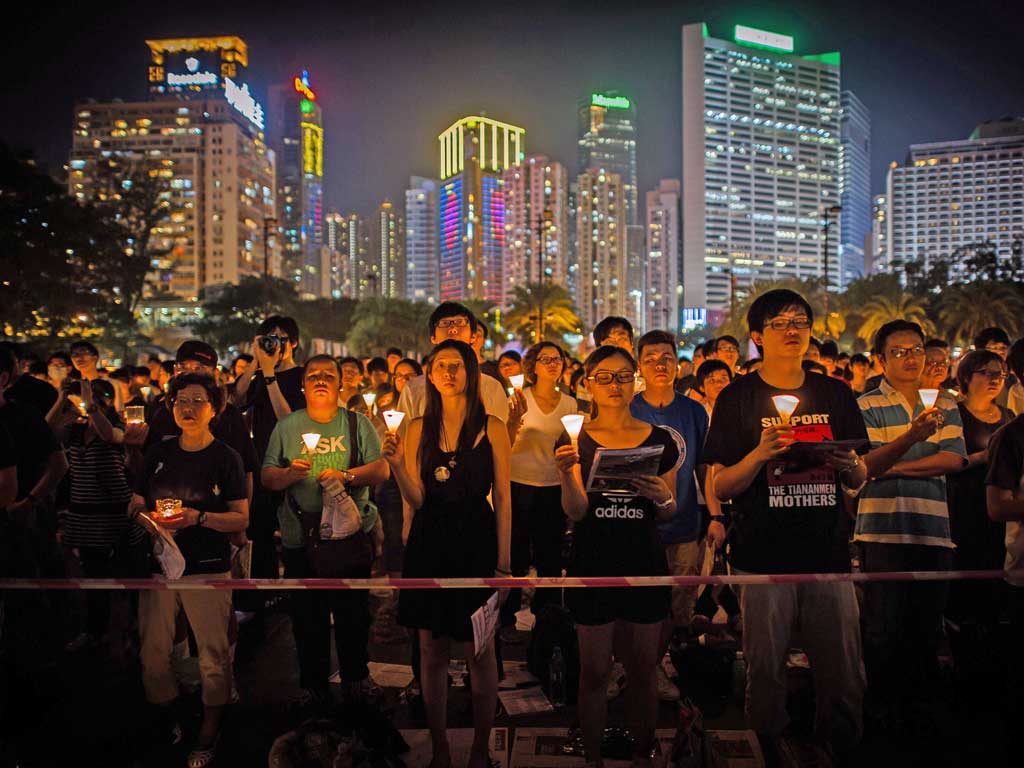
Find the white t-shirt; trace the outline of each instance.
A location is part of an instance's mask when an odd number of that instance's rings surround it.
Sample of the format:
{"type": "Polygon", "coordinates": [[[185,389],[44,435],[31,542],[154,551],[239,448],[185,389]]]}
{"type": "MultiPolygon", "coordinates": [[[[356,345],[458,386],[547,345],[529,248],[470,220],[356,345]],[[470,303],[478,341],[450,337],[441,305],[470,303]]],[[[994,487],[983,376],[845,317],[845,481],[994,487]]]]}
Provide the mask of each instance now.
{"type": "MultiPolygon", "coordinates": [[[[408,381],[402,391],[396,409],[406,414],[403,423],[403,428],[411,421],[424,415],[426,404],[426,376],[420,376],[408,381]]],[[[500,383],[489,375],[481,374],[479,391],[487,414],[496,417],[503,423],[507,422],[509,409],[508,395],[500,383]]]]}
{"type": "Polygon", "coordinates": [[[554,410],[549,414],[544,414],[535,400],[532,387],[523,390],[528,406],[512,452],[510,481],[526,485],[543,487],[560,485],[560,481],[553,454],[555,442],[564,431],[560,417],[577,413],[577,403],[572,397],[562,394],[554,410]]]}

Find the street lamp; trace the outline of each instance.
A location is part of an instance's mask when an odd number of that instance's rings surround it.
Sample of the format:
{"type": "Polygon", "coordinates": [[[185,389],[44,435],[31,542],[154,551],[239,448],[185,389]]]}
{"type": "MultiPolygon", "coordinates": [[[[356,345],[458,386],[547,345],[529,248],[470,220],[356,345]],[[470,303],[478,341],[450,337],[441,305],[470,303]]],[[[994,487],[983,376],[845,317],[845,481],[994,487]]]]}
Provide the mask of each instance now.
{"type": "Polygon", "coordinates": [[[834,205],[824,209],[824,230],[823,253],[824,295],[824,315],[825,335],[827,338],[829,331],[829,253],[828,244],[830,221],[830,215],[838,216],[842,210],[842,206],[834,205]]]}

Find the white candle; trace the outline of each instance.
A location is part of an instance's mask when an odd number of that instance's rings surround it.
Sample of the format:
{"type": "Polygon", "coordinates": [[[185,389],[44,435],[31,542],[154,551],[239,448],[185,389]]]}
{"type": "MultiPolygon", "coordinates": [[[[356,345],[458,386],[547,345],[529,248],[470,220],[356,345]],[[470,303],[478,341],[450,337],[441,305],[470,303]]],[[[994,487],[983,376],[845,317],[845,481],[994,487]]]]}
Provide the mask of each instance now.
{"type": "Polygon", "coordinates": [[[772,397],[773,402],[782,419],[784,425],[788,425],[792,416],[796,409],[800,401],[797,397],[790,395],[778,395],[772,397]]]}
{"type": "Polygon", "coordinates": [[[939,394],[939,389],[919,389],[918,392],[921,401],[926,409],[932,408],[935,404],[935,403],[939,394]]]}
{"type": "Polygon", "coordinates": [[[382,413],[388,433],[396,434],[405,416],[404,412],[393,410],[387,410],[382,413]]]}
{"type": "Polygon", "coordinates": [[[525,375],[521,374],[509,376],[509,380],[514,390],[515,389],[522,389],[525,379],[525,375]]]}
{"type": "Polygon", "coordinates": [[[309,453],[312,454],[315,450],[321,438],[321,434],[317,433],[305,433],[301,435],[309,453]]]}
{"type": "Polygon", "coordinates": [[[572,446],[575,450],[578,450],[578,438],[584,422],[584,416],[581,414],[569,414],[560,418],[567,433],[570,437],[572,446]]]}
{"type": "Polygon", "coordinates": [[[368,392],[361,395],[368,409],[371,409],[376,399],[376,394],[373,392],[368,392]]]}

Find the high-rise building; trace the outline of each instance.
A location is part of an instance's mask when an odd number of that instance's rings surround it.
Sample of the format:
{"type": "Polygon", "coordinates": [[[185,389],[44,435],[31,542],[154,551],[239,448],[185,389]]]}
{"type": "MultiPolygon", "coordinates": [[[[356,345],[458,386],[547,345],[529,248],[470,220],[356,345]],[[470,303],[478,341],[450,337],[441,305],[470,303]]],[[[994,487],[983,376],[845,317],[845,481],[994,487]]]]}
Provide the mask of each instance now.
{"type": "Polygon", "coordinates": [[[525,156],[525,132],[522,128],[485,117],[469,116],[458,120],[439,135],[441,165],[439,202],[440,242],[440,292],[442,300],[483,299],[503,308],[505,300],[503,258],[505,231],[505,212],[502,176],[504,171],[520,164],[525,156]]]}
{"type": "Polygon", "coordinates": [[[912,145],[903,166],[893,163],[889,170],[887,188],[888,210],[887,267],[896,271],[911,262],[919,262],[927,269],[931,258],[950,256],[958,250],[991,241],[1000,257],[1010,255],[1015,240],[1024,236],[1024,117],[980,124],[967,139],[912,145]]]}
{"type": "Polygon", "coordinates": [[[875,195],[873,199],[871,229],[866,239],[865,252],[865,266],[866,274],[876,274],[889,272],[887,239],[888,231],[887,219],[888,215],[887,195],[875,195]]]}
{"type": "Polygon", "coordinates": [[[167,217],[151,231],[152,246],[162,254],[147,277],[146,298],[176,296],[185,302],[196,301],[204,288],[238,281],[244,276],[272,271],[278,263],[271,244],[264,239],[265,223],[275,215],[275,157],[264,141],[264,113],[243,79],[248,60],[246,44],[238,37],[147,40],[152,60],[148,69],[151,100],[140,102],[87,102],[76,105],[68,185],[70,195],[80,200],[117,198],[119,190],[111,187],[112,177],[98,170],[98,161],[113,161],[118,167],[116,173],[149,174],[167,183],[160,195],[169,204],[167,217]]]}
{"type": "Polygon", "coordinates": [[[869,234],[871,225],[871,133],[870,112],[860,99],[850,90],[842,90],[840,98],[840,204],[842,208],[840,216],[839,265],[839,288],[843,288],[850,282],[864,275],[867,256],[864,250],[865,237],[869,234]]]}
{"type": "Polygon", "coordinates": [[[333,281],[332,292],[337,291],[336,298],[362,299],[375,295],[376,279],[372,279],[370,238],[369,229],[365,218],[357,214],[335,214],[330,215],[327,231],[327,241],[329,246],[333,237],[335,244],[337,278],[333,281]]]}
{"type": "Polygon", "coordinates": [[[606,315],[631,316],[627,286],[627,230],[624,224],[626,206],[623,182],[618,174],[607,172],[603,169],[592,169],[579,176],[576,211],[578,250],[578,305],[584,326],[590,329],[606,315]]]}
{"type": "Polygon", "coordinates": [[[407,299],[435,304],[439,301],[439,282],[438,278],[439,258],[438,219],[438,180],[414,176],[410,178],[410,184],[405,193],[406,257],[405,284],[404,294],[407,299]]]}
{"type": "MultiPolygon", "coordinates": [[[[690,320],[707,310],[706,322],[717,325],[737,292],[746,292],[754,281],[790,278],[817,278],[823,274],[822,223],[824,209],[839,205],[840,54],[796,55],[793,38],[737,25],[732,41],[711,37],[706,24],[696,23],[682,27],[682,200],[684,313],[690,320]]],[[[835,245],[839,238],[832,236],[828,272],[831,286],[839,285],[835,245]]]]}
{"type": "Polygon", "coordinates": [[[671,333],[678,333],[682,324],[680,312],[681,289],[680,274],[680,182],[676,179],[662,179],[657,188],[646,193],[647,276],[646,289],[646,328],[667,330],[671,333]]]}
{"type": "Polygon", "coordinates": [[[627,237],[626,244],[626,297],[625,316],[639,333],[646,333],[646,288],[647,276],[646,253],[646,226],[630,224],[626,228],[627,237]]]}
{"type": "Polygon", "coordinates": [[[289,82],[272,86],[269,92],[268,140],[277,158],[277,221],[282,240],[283,274],[294,281],[301,295],[310,298],[321,295],[323,288],[320,251],[323,240],[323,186],[324,134],[322,110],[316,94],[311,88],[308,72],[304,71],[289,82]]]}
{"type": "Polygon", "coordinates": [[[623,182],[626,201],[626,225],[638,224],[637,135],[636,105],[633,100],[616,91],[602,93],[592,93],[589,98],[579,104],[577,113],[578,123],[577,143],[578,151],[578,162],[577,173],[581,174],[593,168],[602,168],[609,172],[619,175],[623,182]]]}
{"type": "Polygon", "coordinates": [[[321,250],[325,254],[327,269],[327,291],[326,295],[332,298],[340,298],[344,295],[343,290],[344,280],[341,259],[342,230],[345,220],[339,212],[327,212],[324,216],[323,243],[321,250]]]}
{"type": "Polygon", "coordinates": [[[567,280],[569,264],[569,195],[568,172],[564,166],[542,155],[527,157],[520,166],[505,170],[503,177],[505,200],[505,267],[506,299],[510,300],[516,287],[536,282],[540,279],[564,286],[567,280]]]}
{"type": "Polygon", "coordinates": [[[373,287],[374,294],[387,298],[403,298],[405,294],[406,267],[405,262],[405,224],[403,214],[393,206],[391,202],[385,201],[379,206],[374,218],[374,224],[371,239],[373,255],[371,268],[375,283],[373,287]]]}

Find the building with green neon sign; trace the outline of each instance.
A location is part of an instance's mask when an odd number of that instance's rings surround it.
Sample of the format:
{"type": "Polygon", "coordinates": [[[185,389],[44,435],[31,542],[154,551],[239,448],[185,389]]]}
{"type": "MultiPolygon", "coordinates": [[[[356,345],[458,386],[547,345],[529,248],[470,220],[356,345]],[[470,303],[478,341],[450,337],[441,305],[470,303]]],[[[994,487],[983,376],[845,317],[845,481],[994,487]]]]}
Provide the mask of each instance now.
{"type": "Polygon", "coordinates": [[[621,96],[610,96],[593,92],[591,100],[591,105],[608,108],[621,109],[630,109],[631,103],[628,98],[621,96]]]}

